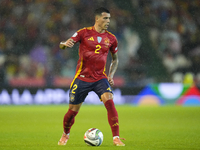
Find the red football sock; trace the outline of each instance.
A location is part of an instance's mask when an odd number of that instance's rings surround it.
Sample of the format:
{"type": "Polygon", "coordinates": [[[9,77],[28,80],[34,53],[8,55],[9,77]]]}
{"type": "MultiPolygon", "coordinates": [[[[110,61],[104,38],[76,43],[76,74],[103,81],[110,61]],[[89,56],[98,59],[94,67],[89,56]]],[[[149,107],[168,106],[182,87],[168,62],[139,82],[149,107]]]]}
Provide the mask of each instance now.
{"type": "Polygon", "coordinates": [[[66,113],[64,117],[63,124],[64,131],[66,134],[70,133],[71,126],[74,124],[75,120],[75,116],[76,116],[78,112],[73,111],[69,109],[67,113],[66,113]]]}
{"type": "Polygon", "coordinates": [[[107,101],[106,100],[105,104],[104,104],[107,110],[108,120],[109,123],[112,131],[113,137],[115,136],[119,136],[119,129],[118,114],[116,108],[115,108],[113,100],[112,99],[107,101]]]}

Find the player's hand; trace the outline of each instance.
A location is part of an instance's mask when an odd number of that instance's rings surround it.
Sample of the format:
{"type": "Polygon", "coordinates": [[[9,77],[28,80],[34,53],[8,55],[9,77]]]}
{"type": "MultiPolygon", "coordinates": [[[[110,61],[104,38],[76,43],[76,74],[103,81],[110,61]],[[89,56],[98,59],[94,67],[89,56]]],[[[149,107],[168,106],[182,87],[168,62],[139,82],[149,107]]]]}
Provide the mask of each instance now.
{"type": "Polygon", "coordinates": [[[114,81],[112,77],[108,77],[108,81],[111,86],[115,85],[114,84],[114,81]]]}
{"type": "Polygon", "coordinates": [[[71,48],[74,46],[75,41],[74,40],[70,38],[69,40],[68,38],[68,40],[64,42],[60,42],[60,45],[59,45],[61,49],[64,49],[68,47],[71,48]]]}

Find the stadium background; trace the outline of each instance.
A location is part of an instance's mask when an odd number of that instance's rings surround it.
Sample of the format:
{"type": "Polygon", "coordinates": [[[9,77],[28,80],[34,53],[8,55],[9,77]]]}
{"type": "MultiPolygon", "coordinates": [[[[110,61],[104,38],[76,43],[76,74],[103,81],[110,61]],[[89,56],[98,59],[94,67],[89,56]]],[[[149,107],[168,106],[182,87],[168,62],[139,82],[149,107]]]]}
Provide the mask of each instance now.
{"type": "MultiPolygon", "coordinates": [[[[126,0],[125,2],[121,0],[66,0],[27,0],[21,1],[1,0],[0,5],[0,104],[15,104],[19,105],[28,104],[53,104],[68,103],[68,93],[69,87],[75,72],[75,68],[78,55],[78,45],[69,50],[60,50],[58,46],[59,42],[68,38],[80,28],[93,25],[94,21],[93,11],[96,7],[105,6],[110,10],[112,18],[109,30],[117,36],[119,44],[119,67],[116,73],[114,90],[116,104],[122,104],[127,103],[135,105],[163,105],[167,104],[184,105],[200,105],[200,92],[199,88],[200,80],[200,36],[200,20],[198,14],[200,14],[200,2],[196,0],[191,1],[187,0],[126,0]]],[[[91,92],[85,102],[89,104],[100,104],[97,97],[91,92]]],[[[111,58],[108,56],[108,65],[111,58]]]]}

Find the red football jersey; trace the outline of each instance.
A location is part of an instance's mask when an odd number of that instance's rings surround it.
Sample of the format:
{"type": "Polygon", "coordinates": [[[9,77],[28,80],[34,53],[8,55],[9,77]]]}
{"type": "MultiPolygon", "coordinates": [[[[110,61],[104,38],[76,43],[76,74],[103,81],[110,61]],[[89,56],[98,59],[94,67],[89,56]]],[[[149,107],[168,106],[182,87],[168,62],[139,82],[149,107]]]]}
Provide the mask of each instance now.
{"type": "Polygon", "coordinates": [[[109,51],[114,54],[118,51],[117,44],[118,43],[116,37],[111,33],[106,30],[104,33],[99,33],[95,30],[94,25],[93,27],[89,27],[81,29],[74,34],[71,38],[76,42],[74,43],[80,42],[79,49],[79,59],[77,63],[76,73],[74,79],[78,78],[79,79],[83,81],[90,82],[94,82],[99,80],[103,78],[107,78],[107,76],[105,73],[105,68],[107,57],[109,51]]]}

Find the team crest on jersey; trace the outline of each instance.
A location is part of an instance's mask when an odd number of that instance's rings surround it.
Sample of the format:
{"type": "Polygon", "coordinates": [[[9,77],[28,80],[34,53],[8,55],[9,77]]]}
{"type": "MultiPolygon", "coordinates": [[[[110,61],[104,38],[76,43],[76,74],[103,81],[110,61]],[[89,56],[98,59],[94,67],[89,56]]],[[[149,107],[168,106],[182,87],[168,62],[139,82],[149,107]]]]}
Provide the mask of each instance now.
{"type": "Polygon", "coordinates": [[[104,44],[107,46],[105,46],[107,49],[110,43],[110,41],[108,37],[104,38],[104,44]]]}
{"type": "Polygon", "coordinates": [[[98,36],[97,39],[98,43],[100,43],[102,39],[103,38],[98,36]]]}

